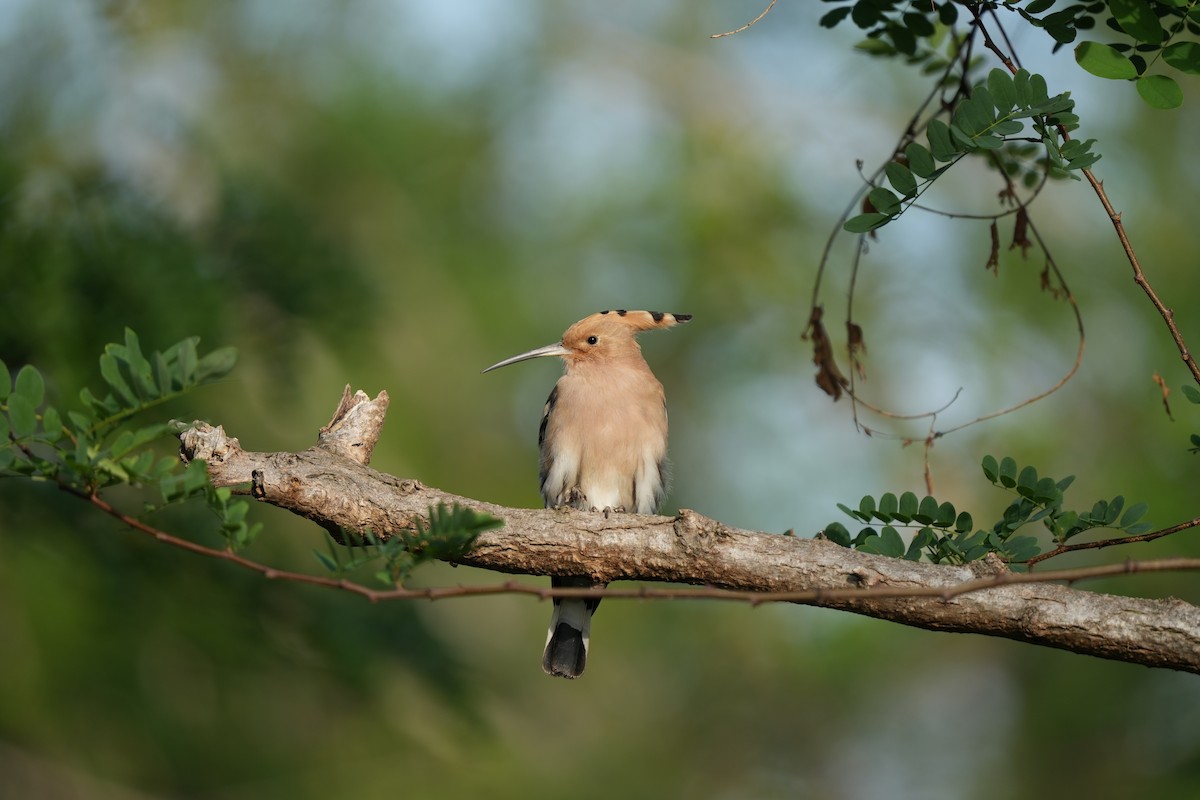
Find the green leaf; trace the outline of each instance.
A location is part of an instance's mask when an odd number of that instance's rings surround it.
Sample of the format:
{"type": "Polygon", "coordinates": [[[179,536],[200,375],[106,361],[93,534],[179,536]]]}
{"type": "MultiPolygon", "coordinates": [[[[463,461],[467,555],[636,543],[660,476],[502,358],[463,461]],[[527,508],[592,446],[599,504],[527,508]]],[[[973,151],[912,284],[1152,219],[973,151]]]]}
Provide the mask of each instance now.
{"type": "Polygon", "coordinates": [[[231,525],[236,525],[243,521],[249,509],[249,505],[244,501],[231,504],[225,509],[224,523],[231,525]]]}
{"type": "Polygon", "coordinates": [[[1126,499],[1122,496],[1116,496],[1108,506],[1107,512],[1104,516],[1104,524],[1111,525],[1116,522],[1124,505],[1126,499]]]}
{"type": "Polygon", "coordinates": [[[154,463],[154,453],[148,450],[144,450],[138,455],[123,460],[122,463],[130,474],[140,480],[148,478],[154,463]]]}
{"type": "Polygon", "coordinates": [[[885,21],[880,10],[873,3],[860,1],[855,3],[852,9],[852,18],[855,24],[861,29],[867,29],[879,22],[885,21]]]}
{"type": "Polygon", "coordinates": [[[121,373],[116,358],[109,352],[105,352],[99,358],[101,376],[124,401],[127,407],[133,407],[137,405],[138,401],[134,393],[121,373]]]}
{"type": "Polygon", "coordinates": [[[849,531],[841,523],[833,522],[825,527],[823,531],[825,538],[837,544],[849,548],[851,543],[849,531]]]}
{"type": "Polygon", "coordinates": [[[863,527],[851,542],[857,548],[861,548],[862,544],[873,537],[878,539],[878,535],[872,527],[863,527]]]}
{"type": "Polygon", "coordinates": [[[917,512],[911,516],[922,525],[929,525],[935,522],[938,517],[939,505],[935,498],[926,495],[920,502],[917,512]]]}
{"type": "Polygon", "coordinates": [[[181,388],[185,388],[194,384],[197,359],[197,351],[196,346],[198,342],[198,337],[189,337],[179,343],[178,359],[181,388]]]}
{"type": "Polygon", "coordinates": [[[820,26],[826,28],[833,28],[852,12],[852,7],[848,6],[842,6],[831,11],[822,16],[819,21],[820,26]]]}
{"type": "Polygon", "coordinates": [[[974,141],[975,145],[980,148],[986,150],[998,150],[1003,146],[1004,142],[1000,137],[988,134],[976,136],[974,141]]]}
{"type": "Polygon", "coordinates": [[[1121,519],[1118,527],[1125,528],[1139,521],[1148,512],[1148,504],[1140,502],[1127,509],[1121,519]]]}
{"type": "Polygon", "coordinates": [[[1169,66],[1188,74],[1200,74],[1200,44],[1188,41],[1181,41],[1169,45],[1162,52],[1162,58],[1169,66]]]}
{"type": "Polygon", "coordinates": [[[1030,516],[1027,521],[1031,523],[1041,520],[1055,512],[1056,508],[1053,506],[1046,506],[1030,516]]]}
{"type": "Polygon", "coordinates": [[[949,502],[944,502],[939,505],[934,521],[934,524],[940,527],[947,528],[953,525],[957,516],[957,512],[953,504],[949,502]]]}
{"type": "Polygon", "coordinates": [[[1061,492],[1065,492],[1075,480],[1075,475],[1069,475],[1057,482],[1057,487],[1061,492]]]}
{"type": "Polygon", "coordinates": [[[173,389],[173,379],[170,365],[163,353],[155,351],[152,356],[153,362],[153,373],[159,396],[164,396],[170,394],[173,389]]]}
{"type": "Polygon", "coordinates": [[[1026,5],[1024,10],[1029,14],[1039,14],[1049,9],[1054,4],[1055,0],[1034,0],[1027,5],[1026,5]]]}
{"type": "Polygon", "coordinates": [[[1002,528],[1010,531],[1014,531],[1025,524],[1033,511],[1034,506],[1025,499],[1021,499],[1015,501],[1008,506],[1003,513],[1003,521],[1002,528]]]}
{"type": "Polygon", "coordinates": [[[1076,529],[1079,524],[1077,512],[1069,511],[1065,512],[1056,519],[1047,523],[1051,528],[1054,533],[1057,540],[1064,543],[1070,536],[1074,535],[1078,532],[1076,529]]]}
{"type": "Polygon", "coordinates": [[[926,134],[929,141],[931,153],[936,160],[945,162],[951,160],[958,154],[959,150],[953,143],[949,125],[937,119],[932,119],[928,122],[926,134]]]}
{"type": "Polygon", "coordinates": [[[861,540],[856,542],[856,548],[862,552],[877,554],[882,554],[880,547],[880,537],[873,532],[864,537],[860,536],[861,540]]]}
{"type": "Polygon", "coordinates": [[[136,429],[133,433],[131,447],[134,448],[140,447],[165,435],[175,433],[176,429],[175,425],[170,422],[164,423],[156,423],[136,429]]]}
{"type": "Polygon", "coordinates": [[[897,196],[887,189],[880,187],[874,187],[868,193],[868,199],[872,206],[880,213],[890,216],[894,216],[900,212],[901,208],[901,201],[897,196]]]}
{"type": "Polygon", "coordinates": [[[851,218],[843,225],[843,229],[847,232],[860,234],[869,232],[883,225],[893,218],[889,215],[877,213],[868,213],[855,216],[851,218]]]}
{"type": "Polygon", "coordinates": [[[930,528],[926,527],[919,530],[910,543],[907,550],[904,555],[905,559],[913,561],[918,561],[921,557],[923,548],[932,544],[936,539],[934,532],[930,528]]]}
{"type": "Polygon", "coordinates": [[[125,327],[125,343],[126,359],[137,395],[142,399],[155,399],[158,395],[158,389],[152,375],[152,368],[150,362],[142,355],[139,338],[133,330],[125,327]]]}
{"type": "Polygon", "coordinates": [[[1047,85],[1045,78],[1038,73],[1034,73],[1029,76],[1029,87],[1033,104],[1040,105],[1048,103],[1049,99],[1047,85]]]}
{"type": "Polygon", "coordinates": [[[1003,549],[1009,562],[1025,562],[1040,552],[1036,537],[1028,536],[1013,536],[1005,543],[1003,549]]]}
{"type": "Polygon", "coordinates": [[[1028,498],[1033,496],[1036,485],[1038,481],[1037,469],[1031,466],[1027,466],[1021,470],[1017,483],[1017,490],[1020,495],[1028,498]]]}
{"type": "Polygon", "coordinates": [[[997,460],[992,455],[985,455],[982,461],[982,468],[986,478],[992,483],[996,483],[998,479],[999,469],[997,460]]]}
{"type": "Polygon", "coordinates": [[[898,515],[906,522],[911,520],[918,512],[919,507],[917,495],[910,491],[906,491],[899,497],[899,506],[898,515]]]}
{"type": "Polygon", "coordinates": [[[1005,488],[1013,488],[1016,484],[1016,461],[1010,457],[1004,457],[1001,461],[999,467],[998,474],[1000,482],[1005,488]]]}
{"type": "Polygon", "coordinates": [[[1145,0],[1108,0],[1108,6],[1113,17],[1124,31],[1134,38],[1145,43],[1157,45],[1162,42],[1164,33],[1158,18],[1150,4],[1145,0]]]}
{"type": "Polygon", "coordinates": [[[973,134],[978,134],[990,128],[996,118],[994,101],[988,88],[981,83],[974,88],[968,102],[963,104],[970,121],[973,134]]]}
{"type": "Polygon", "coordinates": [[[865,515],[843,504],[839,503],[836,505],[842,512],[854,519],[862,521],[870,521],[870,514],[865,515]]]}
{"type": "Polygon", "coordinates": [[[1043,19],[1045,31],[1061,45],[1069,43],[1075,39],[1077,34],[1077,28],[1075,22],[1075,12],[1070,9],[1049,15],[1043,19]]]}
{"type": "Polygon", "coordinates": [[[921,13],[905,13],[903,16],[904,25],[916,36],[921,37],[929,37],[934,35],[936,30],[933,24],[921,13]]]}
{"type": "Polygon", "coordinates": [[[905,155],[908,161],[909,168],[913,173],[922,178],[930,178],[936,169],[936,165],[930,152],[925,147],[913,141],[905,149],[905,155]]]}
{"type": "Polygon", "coordinates": [[[230,372],[236,364],[239,352],[233,347],[222,347],[207,354],[197,362],[195,380],[199,383],[219,379],[230,372]]]}
{"type": "Polygon", "coordinates": [[[890,25],[887,30],[887,35],[892,41],[897,51],[910,56],[915,54],[916,48],[916,43],[915,38],[911,32],[905,28],[893,25],[890,25]]]}
{"type": "Polygon", "coordinates": [[[861,515],[869,519],[876,509],[875,499],[870,495],[866,495],[860,500],[859,510],[861,515]]]}
{"type": "Polygon", "coordinates": [[[12,380],[11,375],[4,361],[0,359],[0,402],[7,398],[12,388],[12,380]]]}
{"type": "Polygon", "coordinates": [[[892,557],[899,558],[903,557],[906,551],[905,543],[897,531],[892,526],[885,526],[880,534],[878,547],[880,554],[892,557]]]}
{"type": "Polygon", "coordinates": [[[130,430],[125,430],[120,433],[109,447],[109,451],[111,458],[118,459],[125,455],[133,446],[133,434],[130,430]]]}
{"type": "Polygon", "coordinates": [[[18,439],[30,436],[37,430],[37,418],[35,406],[25,394],[13,392],[8,399],[8,413],[11,424],[12,432],[18,439]]]}
{"type": "Polygon", "coordinates": [[[895,494],[888,492],[881,496],[879,502],[879,508],[875,516],[885,522],[894,517],[899,510],[899,506],[898,499],[895,494]]]}
{"type": "Polygon", "coordinates": [[[1061,492],[1052,478],[1044,477],[1038,480],[1033,492],[1033,497],[1034,501],[1053,503],[1061,499],[1061,492]]]}
{"type": "Polygon", "coordinates": [[[42,426],[45,440],[51,443],[58,441],[63,435],[63,425],[61,417],[58,411],[54,407],[48,406],[43,410],[42,426]]]}
{"type": "Polygon", "coordinates": [[[995,68],[988,74],[987,85],[994,105],[998,112],[1004,114],[1011,110],[1016,104],[1017,100],[1016,92],[1011,75],[1006,70],[995,68]]]}
{"type": "Polygon", "coordinates": [[[43,403],[45,391],[45,382],[40,372],[31,365],[25,365],[18,372],[12,393],[21,396],[28,400],[31,407],[35,408],[43,403]]]}
{"type": "Polygon", "coordinates": [[[1075,47],[1075,57],[1078,64],[1088,72],[1098,77],[1117,80],[1133,79],[1137,77],[1136,67],[1127,57],[1109,45],[1091,41],[1084,41],[1075,47]]]}
{"type": "Polygon", "coordinates": [[[889,182],[896,191],[907,197],[915,195],[917,191],[917,181],[910,169],[895,161],[891,161],[885,165],[884,170],[889,182]]]}
{"type": "Polygon", "coordinates": [[[86,431],[91,430],[96,423],[95,417],[89,414],[83,413],[73,410],[68,410],[67,415],[74,429],[77,436],[86,431]]]}
{"type": "MultiPolygon", "coordinates": [[[[207,468],[204,461],[198,459],[189,463],[185,470],[178,474],[169,474],[160,479],[159,487],[165,501],[170,502],[183,499],[199,492],[206,488],[208,484],[207,468]]],[[[220,489],[213,493],[220,498],[220,489]]]]}
{"type": "Polygon", "coordinates": [[[1032,92],[1030,86],[1030,73],[1024,69],[1019,69],[1013,79],[1013,84],[1017,99],[1017,104],[1019,107],[1026,108],[1032,104],[1032,92]]]}
{"type": "Polygon", "coordinates": [[[972,516],[967,512],[961,512],[958,516],[955,521],[954,527],[957,532],[961,534],[965,534],[970,532],[974,528],[972,516]]]}
{"type": "Polygon", "coordinates": [[[1020,122],[1013,119],[998,121],[991,129],[994,134],[1002,137],[1013,136],[1020,133],[1024,130],[1024,125],[1020,122]]]}
{"type": "Polygon", "coordinates": [[[1177,82],[1173,79],[1164,75],[1149,75],[1140,77],[1136,82],[1136,86],[1138,93],[1147,104],[1156,109],[1165,110],[1177,108],[1183,104],[1183,93],[1177,82]]]}
{"type": "Polygon", "coordinates": [[[1189,401],[1194,404],[1200,404],[1200,389],[1198,389],[1194,386],[1190,385],[1182,385],[1182,392],[1189,401]]]}
{"type": "Polygon", "coordinates": [[[313,550],[313,554],[324,567],[331,573],[337,573],[339,570],[337,563],[326,554],[314,548],[313,550]]]}
{"type": "Polygon", "coordinates": [[[85,387],[79,391],[79,397],[84,404],[87,412],[92,414],[93,417],[101,413],[106,414],[113,414],[120,410],[120,406],[113,397],[111,393],[102,401],[96,398],[88,387],[85,387]]]}
{"type": "Polygon", "coordinates": [[[974,138],[957,124],[950,124],[950,131],[952,140],[958,143],[959,149],[965,152],[975,149],[976,145],[974,138]]]}

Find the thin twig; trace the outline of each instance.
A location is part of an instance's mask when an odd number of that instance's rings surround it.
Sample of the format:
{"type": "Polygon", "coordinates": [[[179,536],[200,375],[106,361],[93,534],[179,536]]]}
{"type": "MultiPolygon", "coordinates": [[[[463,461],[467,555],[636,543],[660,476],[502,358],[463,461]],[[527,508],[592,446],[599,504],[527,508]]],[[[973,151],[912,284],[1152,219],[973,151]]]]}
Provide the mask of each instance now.
{"type": "MultiPolygon", "coordinates": [[[[715,587],[664,589],[642,587],[593,589],[536,587],[514,581],[490,585],[413,588],[374,589],[344,578],[332,578],[277,569],[241,556],[231,550],[208,547],[173,535],[149,525],[117,509],[96,494],[85,494],[64,485],[64,490],[85,500],[128,527],[148,535],[163,543],[197,554],[229,562],[257,573],[267,579],[300,583],[345,591],[361,596],[374,603],[392,600],[435,600],[508,594],[530,595],[540,599],[565,598],[597,598],[659,600],[706,599],[750,603],[753,607],[765,603],[783,602],[820,604],[824,602],[932,597],[948,601],[965,594],[1008,585],[1063,581],[1070,582],[1140,572],[1186,571],[1200,570],[1200,558],[1173,558],[1031,573],[1002,573],[946,587],[910,587],[888,586],[873,588],[817,588],[799,591],[761,592],[731,590],[715,587]]],[[[1157,534],[1163,535],[1200,524],[1199,519],[1157,534]]]]}
{"type": "Polygon", "coordinates": [[[1152,541],[1181,531],[1200,526],[1200,517],[1167,528],[1138,535],[1112,538],[1090,542],[1062,545],[1054,549],[1038,555],[1028,560],[1027,566],[1031,567],[1040,562],[1065,553],[1083,550],[1099,549],[1126,544],[1152,541]]]}
{"type": "MultiPolygon", "coordinates": [[[[1134,275],[1134,280],[1150,300],[1166,324],[1183,361],[1188,368],[1197,384],[1200,384],[1200,367],[1191,353],[1174,319],[1174,312],[1163,303],[1146,277],[1124,228],[1120,213],[1115,210],[1105,192],[1102,181],[1096,178],[1090,168],[1083,168],[1082,172],[1100,201],[1113,226],[1134,275]]],[[[987,48],[993,51],[1011,73],[1015,75],[1018,69],[1005,55],[994,42],[982,22],[978,7],[970,6],[987,48]]],[[[1069,141],[1071,137],[1064,127],[1059,124],[1058,129],[1064,140],[1069,141]]]]}
{"type": "Polygon", "coordinates": [[[1105,192],[1101,181],[1096,178],[1090,169],[1083,169],[1082,173],[1088,181],[1102,204],[1111,221],[1134,274],[1134,280],[1147,296],[1162,317],[1168,328],[1183,361],[1188,368],[1197,384],[1200,384],[1200,368],[1191,353],[1174,319],[1174,311],[1166,306],[1161,300],[1146,277],[1124,229],[1120,212],[1115,211],[1105,192]]]}
{"type": "Polygon", "coordinates": [[[773,8],[776,4],[778,0],[770,0],[769,4],[758,16],[748,23],[736,29],[716,34],[710,35],[711,39],[721,38],[740,33],[750,28],[764,18],[773,8]]]}

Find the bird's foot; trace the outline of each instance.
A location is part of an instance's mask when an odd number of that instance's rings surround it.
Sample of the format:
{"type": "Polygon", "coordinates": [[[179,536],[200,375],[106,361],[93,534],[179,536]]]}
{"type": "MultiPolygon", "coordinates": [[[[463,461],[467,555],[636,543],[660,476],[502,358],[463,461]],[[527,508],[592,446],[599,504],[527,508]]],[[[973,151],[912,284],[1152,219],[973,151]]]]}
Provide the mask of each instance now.
{"type": "MultiPolygon", "coordinates": [[[[626,513],[626,510],[624,506],[619,506],[617,507],[605,507],[602,512],[605,518],[608,519],[611,513],[626,513]]],[[[597,510],[593,508],[593,511],[597,510]]]]}
{"type": "MultiPolygon", "coordinates": [[[[561,502],[553,506],[554,510],[580,509],[584,507],[585,497],[578,487],[574,487],[567,492],[562,498],[561,502]]],[[[597,510],[592,508],[593,511],[597,510]]]]}

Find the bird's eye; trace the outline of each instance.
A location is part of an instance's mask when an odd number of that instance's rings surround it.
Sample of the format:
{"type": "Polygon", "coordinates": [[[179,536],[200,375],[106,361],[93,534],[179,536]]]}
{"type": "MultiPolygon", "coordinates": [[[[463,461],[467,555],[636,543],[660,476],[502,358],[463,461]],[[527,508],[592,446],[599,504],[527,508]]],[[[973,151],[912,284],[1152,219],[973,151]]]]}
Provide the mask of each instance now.
{"type": "Polygon", "coordinates": [[[598,337],[594,335],[588,337],[586,341],[590,345],[596,345],[598,342],[598,337]]]}

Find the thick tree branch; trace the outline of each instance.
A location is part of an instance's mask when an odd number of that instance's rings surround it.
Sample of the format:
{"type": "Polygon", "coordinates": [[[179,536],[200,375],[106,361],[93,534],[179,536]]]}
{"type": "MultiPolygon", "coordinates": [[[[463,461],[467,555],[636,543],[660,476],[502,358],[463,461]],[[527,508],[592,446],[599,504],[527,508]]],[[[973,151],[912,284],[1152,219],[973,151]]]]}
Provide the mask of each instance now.
{"type": "Polygon", "coordinates": [[[598,580],[664,581],[755,592],[818,592],[799,600],[927,629],[992,635],[1113,659],[1200,673],[1200,608],[1176,599],[1155,600],[1094,593],[1049,583],[1010,583],[943,599],[963,584],[1006,573],[1003,565],[990,560],[966,566],[935,565],[860,553],[827,541],[739,530],[685,509],[676,517],[586,513],[570,510],[516,509],[458,496],[371,469],[358,454],[369,453],[377,441],[387,395],[372,401],[360,392],[351,400],[345,399],[316,446],[295,454],[247,452],[220,428],[201,423],[181,435],[184,459],[205,459],[214,485],[234,487],[333,529],[370,530],[383,538],[412,527],[436,505],[456,503],[504,519],[504,528],[483,533],[459,563],[501,572],[546,575],[589,575],[598,580]],[[864,587],[878,590],[883,597],[862,596],[864,587]]]}

